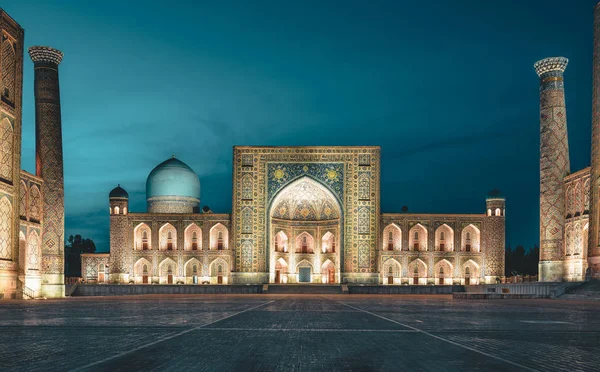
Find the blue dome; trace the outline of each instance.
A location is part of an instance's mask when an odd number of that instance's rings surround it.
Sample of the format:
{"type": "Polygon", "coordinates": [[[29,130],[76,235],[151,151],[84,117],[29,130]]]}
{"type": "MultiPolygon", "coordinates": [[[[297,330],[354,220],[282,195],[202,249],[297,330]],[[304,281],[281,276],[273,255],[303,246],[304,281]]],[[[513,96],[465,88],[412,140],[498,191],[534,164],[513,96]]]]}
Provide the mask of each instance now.
{"type": "Polygon", "coordinates": [[[173,157],[163,162],[154,168],[150,173],[146,182],[146,195],[147,199],[155,197],[171,196],[182,197],[200,198],[200,182],[196,173],[187,165],[181,161],[173,157]]]}

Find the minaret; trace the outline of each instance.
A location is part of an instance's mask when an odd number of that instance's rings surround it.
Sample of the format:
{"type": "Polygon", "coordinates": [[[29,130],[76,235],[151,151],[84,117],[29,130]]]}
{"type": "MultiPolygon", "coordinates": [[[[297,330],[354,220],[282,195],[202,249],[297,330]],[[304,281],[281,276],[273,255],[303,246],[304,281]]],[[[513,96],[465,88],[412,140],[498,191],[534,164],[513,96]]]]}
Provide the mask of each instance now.
{"type": "Polygon", "coordinates": [[[43,200],[43,226],[42,251],[42,296],[49,297],[64,297],[64,193],[61,112],[59,87],[58,68],[64,54],[56,49],[40,46],[29,47],[29,54],[34,64],[34,84],[36,123],[36,174],[44,180],[42,188],[43,200]]]}
{"type": "Polygon", "coordinates": [[[505,224],[506,200],[503,196],[493,195],[486,198],[486,217],[484,221],[483,235],[485,259],[485,284],[495,284],[499,278],[505,275],[505,224]]]}
{"type": "Polygon", "coordinates": [[[590,191],[590,221],[589,230],[588,255],[588,261],[592,276],[600,279],[600,244],[599,240],[600,220],[600,3],[595,6],[594,23],[593,73],[592,123],[591,165],[590,180],[591,178],[590,191]]]}
{"type": "Polygon", "coordinates": [[[554,282],[562,280],[563,272],[563,266],[562,262],[564,247],[565,202],[564,178],[570,171],[566,114],[563,73],[568,63],[568,59],[561,57],[545,58],[535,63],[534,67],[540,78],[540,258],[539,269],[540,281],[554,282]]]}

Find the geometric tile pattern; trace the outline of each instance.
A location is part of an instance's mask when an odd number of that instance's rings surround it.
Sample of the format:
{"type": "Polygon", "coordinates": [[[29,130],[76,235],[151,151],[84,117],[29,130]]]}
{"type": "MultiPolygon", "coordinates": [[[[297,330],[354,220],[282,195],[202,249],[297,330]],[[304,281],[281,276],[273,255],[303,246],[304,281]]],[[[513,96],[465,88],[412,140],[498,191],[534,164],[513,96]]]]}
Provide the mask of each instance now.
{"type": "MultiPolygon", "coordinates": [[[[589,236],[588,257],[600,256],[600,157],[600,6],[596,6],[594,13],[594,22],[593,73],[592,122],[591,166],[591,182],[589,194],[591,200],[591,204],[589,208],[590,218],[589,236]]],[[[593,267],[594,271],[600,269],[600,267],[593,267]]]]}
{"type": "Polygon", "coordinates": [[[61,119],[58,66],[62,58],[61,52],[41,47],[33,47],[29,49],[29,53],[34,63],[34,76],[36,107],[36,174],[44,179],[44,183],[42,187],[44,226],[44,231],[42,238],[43,265],[42,269],[44,274],[63,274],[64,240],[64,186],[61,119]]]}
{"type": "Polygon", "coordinates": [[[4,259],[9,260],[12,258],[12,242],[13,238],[12,233],[12,207],[11,203],[5,195],[0,198],[0,259],[4,259]]]}
{"type": "Polygon", "coordinates": [[[567,58],[547,58],[536,63],[534,67],[540,78],[540,245],[540,261],[556,261],[562,259],[564,226],[566,211],[565,199],[564,178],[570,172],[566,113],[564,91],[563,73],[568,63],[567,58]]]}

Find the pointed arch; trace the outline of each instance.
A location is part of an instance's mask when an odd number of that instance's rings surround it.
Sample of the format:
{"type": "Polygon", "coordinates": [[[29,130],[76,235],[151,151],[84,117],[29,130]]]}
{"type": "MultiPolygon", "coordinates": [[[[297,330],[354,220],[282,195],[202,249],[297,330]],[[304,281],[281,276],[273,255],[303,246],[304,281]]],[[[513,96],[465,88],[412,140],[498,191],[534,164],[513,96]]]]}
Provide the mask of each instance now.
{"type": "Polygon", "coordinates": [[[145,258],[140,258],[135,262],[133,271],[134,275],[134,282],[136,283],[149,284],[152,276],[152,263],[145,258]]]}
{"type": "Polygon", "coordinates": [[[427,251],[428,249],[427,245],[428,239],[428,233],[426,228],[420,223],[415,224],[409,231],[409,250],[414,251],[427,251]]]}
{"type": "Polygon", "coordinates": [[[28,189],[26,183],[22,180],[21,179],[20,185],[19,206],[19,215],[22,219],[26,219],[28,215],[27,212],[27,197],[28,189]]]}
{"type": "Polygon", "coordinates": [[[175,227],[170,223],[164,223],[159,229],[159,250],[177,250],[177,231],[175,227]]]}
{"type": "Polygon", "coordinates": [[[337,249],[337,244],[335,235],[330,231],[327,231],[323,236],[321,240],[321,244],[322,252],[325,253],[335,253],[337,249]]]}
{"type": "Polygon", "coordinates": [[[178,273],[178,267],[176,262],[171,258],[167,256],[159,265],[159,277],[160,283],[165,284],[174,284],[178,273]]]}
{"type": "Polygon", "coordinates": [[[12,125],[8,118],[5,118],[0,121],[0,179],[7,181],[12,183],[13,179],[13,140],[14,138],[12,125]]]}
{"type": "Polygon", "coordinates": [[[452,284],[452,279],[454,267],[450,261],[446,259],[442,259],[435,263],[434,268],[434,276],[437,280],[436,284],[443,285],[447,285],[452,284]]]}
{"type": "Polygon", "coordinates": [[[5,259],[10,260],[12,257],[12,234],[13,224],[12,205],[6,196],[3,196],[0,200],[0,259],[5,259]]]}
{"type": "Polygon", "coordinates": [[[401,229],[396,223],[391,223],[385,227],[383,231],[382,244],[382,250],[392,251],[395,250],[402,250],[402,233],[401,229]]]}
{"type": "Polygon", "coordinates": [[[437,228],[435,234],[435,250],[444,252],[445,251],[453,251],[454,241],[454,231],[449,225],[444,223],[437,228]]]}
{"type": "Polygon", "coordinates": [[[22,267],[27,268],[26,264],[27,260],[26,256],[27,254],[27,239],[23,231],[24,230],[19,230],[19,266],[22,267]]]}
{"type": "Polygon", "coordinates": [[[464,279],[464,285],[473,285],[479,283],[480,271],[480,265],[472,259],[470,259],[463,263],[461,272],[464,279]]]}
{"type": "Polygon", "coordinates": [[[211,283],[216,284],[227,284],[230,270],[227,262],[223,258],[219,257],[211,262],[209,269],[211,279],[211,283]]]}
{"type": "Polygon", "coordinates": [[[321,283],[326,283],[330,284],[335,283],[337,282],[336,277],[336,267],[334,263],[329,259],[326,259],[321,266],[321,283]]]}
{"type": "Polygon", "coordinates": [[[33,229],[29,234],[27,241],[27,264],[26,266],[28,270],[41,271],[42,255],[39,234],[33,229]]]}
{"type": "Polygon", "coordinates": [[[16,97],[16,89],[15,91],[16,83],[16,52],[13,43],[7,38],[2,44],[2,79],[3,85],[1,94],[2,94],[3,99],[14,104],[16,97]]]}
{"type": "Polygon", "coordinates": [[[134,229],[134,250],[152,250],[151,237],[152,236],[150,227],[145,223],[141,222],[134,229]]]}
{"type": "Polygon", "coordinates": [[[289,247],[288,246],[288,238],[284,231],[282,230],[281,230],[275,234],[274,241],[274,250],[277,252],[288,252],[289,247]]]}
{"type": "Polygon", "coordinates": [[[41,219],[41,194],[39,189],[37,185],[31,185],[29,191],[29,195],[28,199],[29,207],[29,219],[39,222],[41,219]]]}
{"type": "Polygon", "coordinates": [[[304,231],[296,236],[296,253],[314,253],[314,239],[312,235],[306,231],[304,231]]]}
{"type": "Polygon", "coordinates": [[[188,251],[202,250],[202,229],[195,223],[191,223],[184,229],[184,249],[188,251]]]}
{"type": "Polygon", "coordinates": [[[224,250],[228,249],[228,228],[221,223],[217,223],[213,225],[209,231],[210,243],[210,250],[224,250]]]}
{"type": "Polygon", "coordinates": [[[473,224],[469,224],[462,230],[461,237],[462,247],[462,251],[467,252],[480,252],[480,231],[478,227],[473,224]]]}
{"type": "Polygon", "coordinates": [[[393,258],[389,258],[383,263],[381,272],[383,280],[383,284],[400,284],[401,270],[401,264],[397,260],[393,258]]]}
{"type": "Polygon", "coordinates": [[[195,256],[187,261],[184,265],[185,280],[186,284],[197,284],[202,281],[198,279],[203,276],[203,266],[200,260],[199,261],[195,256]]]}
{"type": "Polygon", "coordinates": [[[427,274],[427,265],[421,259],[417,258],[411,262],[408,266],[408,276],[413,279],[409,282],[414,285],[421,284],[426,284],[427,274]]]}

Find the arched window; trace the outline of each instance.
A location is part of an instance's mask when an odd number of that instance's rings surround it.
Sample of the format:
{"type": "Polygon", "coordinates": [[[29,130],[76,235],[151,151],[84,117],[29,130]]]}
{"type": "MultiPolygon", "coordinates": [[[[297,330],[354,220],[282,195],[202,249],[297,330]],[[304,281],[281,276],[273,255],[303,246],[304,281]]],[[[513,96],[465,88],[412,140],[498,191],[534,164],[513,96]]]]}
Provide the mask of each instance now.
{"type": "Polygon", "coordinates": [[[123,209],[123,214],[126,215],[127,213],[127,209],[125,206],[123,209]]]}
{"type": "Polygon", "coordinates": [[[332,239],[331,248],[331,252],[334,253],[335,253],[336,249],[336,240],[334,236],[332,239]]]}
{"type": "Polygon", "coordinates": [[[389,275],[392,276],[393,274],[393,267],[390,265],[388,269],[389,275]]]}
{"type": "Polygon", "coordinates": [[[99,272],[104,272],[105,270],[105,264],[101,263],[99,266],[99,272]]]}
{"type": "Polygon", "coordinates": [[[172,275],[172,267],[173,266],[169,265],[167,267],[167,273],[168,275],[172,275]]]}
{"type": "Polygon", "coordinates": [[[471,239],[471,237],[470,232],[467,232],[466,235],[466,241],[470,241],[471,239]]]}
{"type": "Polygon", "coordinates": [[[148,237],[147,230],[143,230],[142,233],[142,249],[144,250],[148,250],[148,237]]]}
{"type": "Polygon", "coordinates": [[[442,266],[440,266],[440,268],[439,272],[440,276],[443,276],[444,272],[444,270],[442,266]]]}
{"type": "Polygon", "coordinates": [[[218,276],[221,276],[223,272],[223,266],[219,264],[217,268],[217,272],[218,276]]]}
{"type": "Polygon", "coordinates": [[[119,214],[120,211],[118,206],[115,206],[114,210],[114,214],[119,214]]]}
{"type": "Polygon", "coordinates": [[[414,234],[414,240],[419,240],[419,236],[418,231],[415,231],[414,234]]]}
{"type": "Polygon", "coordinates": [[[172,232],[170,231],[168,231],[167,234],[167,250],[173,250],[172,232]]]}
{"type": "Polygon", "coordinates": [[[395,248],[394,247],[393,233],[391,230],[388,235],[388,250],[391,251],[395,248]]]}
{"type": "Polygon", "coordinates": [[[217,246],[218,251],[223,249],[223,236],[222,231],[218,231],[217,246]]]}
{"type": "Polygon", "coordinates": [[[148,267],[145,263],[143,266],[143,271],[142,269],[143,275],[147,275],[148,273],[148,267]]]}
{"type": "Polygon", "coordinates": [[[198,249],[197,232],[195,231],[193,231],[192,236],[192,250],[196,250],[198,249]]]}
{"type": "Polygon", "coordinates": [[[440,240],[443,241],[445,240],[445,235],[443,231],[440,233],[440,240]]]}
{"type": "Polygon", "coordinates": [[[465,269],[465,275],[470,275],[470,268],[467,266],[465,269]]]}
{"type": "Polygon", "coordinates": [[[193,265],[192,269],[192,273],[195,277],[197,274],[197,265],[193,265]]]}
{"type": "Polygon", "coordinates": [[[306,236],[303,236],[302,241],[302,253],[308,253],[308,249],[307,238],[306,236]]]}
{"type": "Polygon", "coordinates": [[[501,216],[501,212],[500,208],[497,208],[495,214],[497,216],[501,216]]]}
{"type": "Polygon", "coordinates": [[[276,235],[275,238],[275,243],[274,241],[275,247],[275,251],[279,251],[279,235],[276,235]]]}

